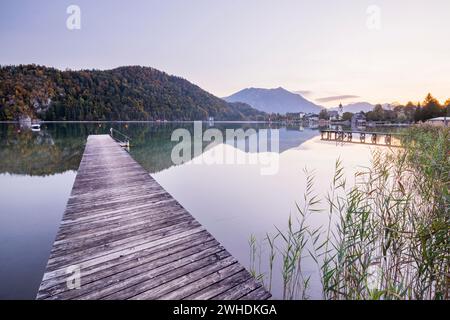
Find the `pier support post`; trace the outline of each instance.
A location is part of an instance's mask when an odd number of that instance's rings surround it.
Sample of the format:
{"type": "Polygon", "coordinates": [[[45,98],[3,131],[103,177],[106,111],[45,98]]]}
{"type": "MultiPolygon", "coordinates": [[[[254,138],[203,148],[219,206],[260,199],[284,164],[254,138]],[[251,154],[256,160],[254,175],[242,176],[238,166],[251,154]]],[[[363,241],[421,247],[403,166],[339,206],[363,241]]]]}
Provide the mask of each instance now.
{"type": "Polygon", "coordinates": [[[372,134],[371,141],[372,143],[377,144],[377,134],[372,134]]]}
{"type": "Polygon", "coordinates": [[[387,145],[391,145],[391,140],[392,142],[391,135],[392,134],[386,134],[385,139],[385,144],[387,145]]]}

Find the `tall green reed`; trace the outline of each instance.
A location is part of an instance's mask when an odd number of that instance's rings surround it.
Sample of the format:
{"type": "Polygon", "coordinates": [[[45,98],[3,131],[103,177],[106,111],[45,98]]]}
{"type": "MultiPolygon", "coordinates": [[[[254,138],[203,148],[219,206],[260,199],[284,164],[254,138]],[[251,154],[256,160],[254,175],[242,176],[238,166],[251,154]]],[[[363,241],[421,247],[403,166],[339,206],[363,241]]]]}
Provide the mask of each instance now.
{"type": "MultiPolygon", "coordinates": [[[[409,130],[402,142],[404,148],[392,150],[388,149],[373,151],[371,165],[355,174],[356,182],[349,187],[345,179],[344,170],[340,160],[336,160],[335,171],[326,199],[319,199],[314,192],[314,173],[305,171],[306,183],[302,206],[296,204],[297,214],[289,217],[287,227],[283,230],[276,228],[275,235],[268,235],[259,246],[268,245],[270,249],[268,274],[259,273],[258,277],[269,284],[269,291],[272,287],[274,259],[280,258],[282,263],[283,299],[307,299],[311,279],[303,273],[305,259],[310,258],[315,262],[319,274],[323,299],[448,299],[449,289],[449,238],[450,232],[449,206],[450,144],[450,129],[425,126],[417,126],[409,130]],[[313,215],[327,214],[327,224],[313,228],[309,222],[313,215]],[[326,210],[318,208],[325,205],[326,210]]],[[[254,238],[253,245],[258,245],[254,238]]]]}

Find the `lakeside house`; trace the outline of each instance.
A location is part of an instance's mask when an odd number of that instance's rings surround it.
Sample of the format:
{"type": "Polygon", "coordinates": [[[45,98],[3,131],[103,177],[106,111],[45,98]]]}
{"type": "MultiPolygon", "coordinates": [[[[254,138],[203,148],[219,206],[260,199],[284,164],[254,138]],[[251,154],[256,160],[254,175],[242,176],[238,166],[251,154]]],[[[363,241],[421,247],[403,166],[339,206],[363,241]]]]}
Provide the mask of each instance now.
{"type": "Polygon", "coordinates": [[[319,117],[317,114],[311,113],[307,113],[303,118],[304,123],[305,123],[311,128],[313,128],[318,127],[319,123],[319,117]]]}
{"type": "Polygon", "coordinates": [[[306,114],[303,118],[303,120],[305,120],[311,123],[312,122],[319,122],[319,115],[313,113],[310,113],[306,114]]]}
{"type": "Polygon", "coordinates": [[[361,112],[357,113],[356,113],[352,116],[351,123],[352,128],[359,127],[365,127],[367,124],[367,122],[365,114],[361,112]]]}
{"type": "Polygon", "coordinates": [[[442,126],[447,126],[449,122],[450,118],[448,117],[438,117],[427,120],[426,122],[433,125],[442,126]]]}
{"type": "Polygon", "coordinates": [[[294,121],[300,121],[304,119],[305,115],[305,113],[303,112],[300,112],[296,113],[286,113],[287,120],[288,119],[294,121]]]}
{"type": "Polygon", "coordinates": [[[339,121],[341,119],[339,113],[339,111],[331,110],[333,111],[328,111],[329,119],[332,121],[339,121]]]}

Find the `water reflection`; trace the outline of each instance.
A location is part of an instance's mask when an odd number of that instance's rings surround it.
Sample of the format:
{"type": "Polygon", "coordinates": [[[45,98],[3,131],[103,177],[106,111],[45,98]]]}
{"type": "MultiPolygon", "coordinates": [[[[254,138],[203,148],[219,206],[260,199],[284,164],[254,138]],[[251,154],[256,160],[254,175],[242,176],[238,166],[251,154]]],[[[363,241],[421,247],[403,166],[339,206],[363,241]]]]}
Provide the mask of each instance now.
{"type": "MultiPolygon", "coordinates": [[[[12,124],[0,124],[0,299],[34,299],[38,287],[48,258],[49,253],[68,199],[83,152],[87,136],[91,134],[107,134],[111,126],[131,137],[131,155],[152,174],[159,174],[158,178],[164,177],[164,172],[168,172],[166,178],[172,176],[171,168],[175,168],[171,160],[172,149],[177,142],[171,141],[172,131],[178,128],[184,128],[193,133],[193,123],[120,123],[48,123],[42,124],[40,132],[12,124]]],[[[296,147],[320,133],[316,130],[308,130],[300,131],[298,127],[284,128],[264,124],[216,123],[213,125],[224,133],[226,129],[257,129],[280,128],[280,152],[296,147]]],[[[165,183],[168,191],[179,195],[177,191],[188,183],[188,189],[195,190],[203,182],[194,178],[188,179],[182,175],[172,181],[176,184],[165,183]]],[[[201,196],[191,198],[215,207],[221,202],[214,202],[215,196],[211,195],[207,203],[201,196]]],[[[232,195],[234,188],[233,184],[228,184],[228,193],[232,195]]],[[[233,200],[234,206],[239,206],[240,200],[238,196],[233,200]]],[[[201,212],[192,212],[198,219],[205,215],[201,212]]],[[[238,246],[246,251],[246,239],[238,246]]],[[[248,234],[252,230],[242,230],[242,238],[248,234]]],[[[187,207],[192,207],[192,202],[184,201],[187,207]]],[[[217,219],[232,218],[216,215],[217,219]]],[[[203,131],[211,127],[204,124],[203,131]]],[[[236,250],[233,245],[229,250],[236,250]]],[[[225,181],[220,185],[227,186],[225,181]]],[[[214,171],[213,176],[220,173],[214,171]]]]}
{"type": "MultiPolygon", "coordinates": [[[[275,225],[282,226],[293,209],[294,202],[300,198],[304,187],[302,169],[306,166],[317,171],[318,191],[326,190],[337,157],[341,156],[349,169],[350,176],[357,166],[368,163],[369,148],[365,146],[346,145],[337,147],[334,143],[320,142],[318,129],[251,123],[216,123],[211,126],[203,124],[203,131],[213,126],[225,134],[225,129],[279,129],[280,171],[274,176],[261,176],[259,166],[207,165],[194,165],[186,164],[174,166],[171,160],[172,149],[179,142],[171,140],[172,132],[178,128],[185,128],[193,135],[193,123],[63,123],[45,123],[38,132],[10,124],[0,124],[0,299],[9,298],[33,299],[42,276],[51,246],[72,187],[88,134],[108,134],[111,126],[131,137],[131,155],[160,182],[162,186],[184,206],[235,256],[248,267],[248,240],[251,234],[263,235],[275,225]]],[[[247,150],[236,150],[244,156],[249,156],[247,150]]],[[[219,154],[233,147],[227,146],[219,154]]]]}
{"type": "Polygon", "coordinates": [[[103,133],[107,132],[105,125],[53,124],[45,124],[40,131],[36,132],[30,129],[22,128],[18,125],[0,125],[0,173],[35,176],[44,176],[56,174],[77,169],[79,165],[82,155],[87,135],[95,133],[103,133]]]}
{"type": "Polygon", "coordinates": [[[47,260],[75,178],[75,171],[68,171],[64,173],[42,176],[35,176],[0,174],[0,299],[34,299],[43,275],[47,260]]]}
{"type": "MultiPolygon", "coordinates": [[[[0,173],[5,173],[34,176],[45,176],[77,169],[82,156],[87,137],[91,134],[108,134],[111,126],[131,137],[131,152],[133,157],[151,173],[156,173],[174,166],[171,160],[171,154],[173,147],[179,142],[171,141],[172,132],[178,128],[185,128],[193,135],[194,128],[193,123],[58,123],[47,123],[42,125],[41,130],[37,132],[11,124],[0,124],[0,173]]],[[[318,127],[314,129],[297,126],[287,127],[274,124],[240,123],[216,123],[212,126],[207,124],[203,124],[203,131],[212,127],[220,130],[225,137],[225,129],[276,129],[280,129],[279,153],[298,147],[305,142],[320,134],[318,127]]],[[[376,131],[392,130],[380,128],[376,131]]],[[[209,144],[205,141],[204,148],[209,144]]]]}
{"type": "MultiPolygon", "coordinates": [[[[80,124],[76,123],[60,124],[48,123],[43,124],[40,131],[34,132],[30,129],[22,128],[18,125],[10,125],[0,124],[0,173],[4,173],[34,176],[45,176],[73,170],[77,170],[82,156],[87,137],[91,134],[108,134],[111,126],[131,137],[131,152],[133,157],[151,173],[159,172],[172,166],[171,155],[172,149],[179,142],[171,141],[172,132],[178,128],[185,128],[193,135],[193,123],[168,123],[164,124],[146,123],[113,124],[103,123],[80,124]]],[[[315,136],[319,134],[318,130],[306,129],[300,132],[299,127],[282,127],[274,125],[260,124],[224,123],[215,123],[214,127],[225,133],[225,129],[280,129],[280,153],[296,147],[315,136]]],[[[211,127],[204,125],[203,131],[211,127]]],[[[209,144],[205,141],[204,148],[209,144]]]]}
{"type": "MultiPolygon", "coordinates": [[[[250,164],[247,160],[242,164],[213,164],[209,165],[197,164],[193,161],[153,174],[154,178],[167,190],[213,234],[224,247],[245,266],[249,267],[250,259],[248,242],[251,235],[255,235],[259,239],[263,239],[267,232],[275,232],[275,225],[282,230],[286,228],[290,214],[294,217],[298,214],[295,203],[302,207],[303,198],[306,187],[306,175],[302,169],[306,168],[315,175],[315,193],[324,200],[334,173],[336,159],[340,158],[345,168],[346,177],[349,184],[354,182],[354,175],[357,169],[370,164],[370,147],[365,145],[347,144],[342,145],[323,141],[317,136],[295,147],[281,152],[279,156],[279,170],[274,175],[262,175],[263,164],[250,164]]],[[[311,276],[311,298],[320,298],[320,284],[316,267],[313,261],[308,261],[304,268],[305,276],[311,276]]],[[[279,258],[274,265],[273,294],[275,298],[282,298],[282,262],[279,258]]],[[[206,152],[203,156],[222,158],[224,153],[237,151],[228,145],[220,145],[206,152]]],[[[327,214],[317,213],[308,222],[315,227],[327,224],[327,214]]],[[[262,272],[267,272],[268,261],[267,252],[263,252],[262,272]]],[[[238,149],[239,157],[251,157],[238,149]]],[[[323,201],[322,208],[327,207],[323,201]]]]}
{"type": "MultiPolygon", "coordinates": [[[[172,132],[176,129],[183,128],[189,131],[193,140],[194,134],[194,127],[192,123],[171,123],[169,124],[152,125],[140,124],[119,127],[119,129],[132,138],[131,145],[131,154],[145,169],[151,173],[155,173],[170,168],[173,164],[171,158],[172,149],[179,141],[171,141],[172,132]]],[[[233,123],[219,123],[215,122],[214,128],[220,130],[225,138],[226,134],[225,129],[242,129],[245,131],[249,129],[254,129],[257,131],[261,129],[280,129],[279,152],[283,152],[291,148],[297,147],[306,141],[318,135],[320,131],[309,129],[300,132],[299,127],[294,127],[288,128],[279,126],[263,124],[233,123]]],[[[203,142],[202,152],[208,146],[209,142],[203,142]]],[[[207,126],[203,126],[203,132],[211,127],[207,126]]],[[[196,156],[192,150],[192,158],[196,156]]]]}

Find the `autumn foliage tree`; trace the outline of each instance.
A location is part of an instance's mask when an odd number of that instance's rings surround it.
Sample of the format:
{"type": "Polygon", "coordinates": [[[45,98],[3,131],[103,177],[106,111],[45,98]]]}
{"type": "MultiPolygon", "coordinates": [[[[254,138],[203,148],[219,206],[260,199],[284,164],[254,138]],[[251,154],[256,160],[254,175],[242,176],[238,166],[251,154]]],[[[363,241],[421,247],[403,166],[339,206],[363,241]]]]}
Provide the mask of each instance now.
{"type": "Polygon", "coordinates": [[[89,120],[205,120],[212,116],[217,120],[257,120],[264,118],[265,114],[252,108],[248,105],[241,103],[228,103],[182,78],[170,75],[152,68],[135,66],[124,67],[103,71],[97,70],[65,71],[34,65],[0,66],[0,120],[14,120],[23,115],[40,118],[46,120],[74,120],[78,121],[89,120]]]}

